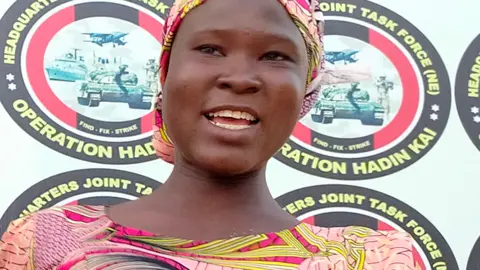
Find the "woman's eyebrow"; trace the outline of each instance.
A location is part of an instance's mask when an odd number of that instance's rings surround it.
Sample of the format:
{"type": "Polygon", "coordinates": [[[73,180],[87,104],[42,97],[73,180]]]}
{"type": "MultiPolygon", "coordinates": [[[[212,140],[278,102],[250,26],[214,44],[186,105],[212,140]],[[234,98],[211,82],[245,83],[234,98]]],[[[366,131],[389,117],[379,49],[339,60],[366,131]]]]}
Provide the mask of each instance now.
{"type": "Polygon", "coordinates": [[[209,28],[199,29],[192,32],[190,36],[192,38],[231,38],[231,37],[243,34],[252,38],[252,40],[258,39],[262,38],[267,40],[271,43],[282,45],[287,45],[296,48],[305,41],[302,39],[297,40],[291,35],[285,33],[285,31],[260,31],[256,29],[248,29],[228,28],[217,27],[213,28],[209,28]]]}

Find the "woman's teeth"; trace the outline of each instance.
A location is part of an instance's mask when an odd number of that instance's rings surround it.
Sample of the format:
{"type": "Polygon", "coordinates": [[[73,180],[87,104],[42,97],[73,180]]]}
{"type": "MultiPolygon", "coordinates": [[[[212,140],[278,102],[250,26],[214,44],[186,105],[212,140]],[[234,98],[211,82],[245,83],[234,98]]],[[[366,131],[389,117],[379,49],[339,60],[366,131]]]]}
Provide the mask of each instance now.
{"type": "Polygon", "coordinates": [[[209,122],[219,127],[225,128],[226,129],[235,130],[239,130],[249,128],[252,126],[250,125],[242,125],[230,124],[226,124],[215,122],[211,120],[209,122]]]}
{"type": "Polygon", "coordinates": [[[213,113],[209,113],[208,116],[213,118],[214,117],[227,117],[237,119],[243,119],[251,121],[256,121],[256,118],[250,114],[245,112],[237,111],[225,110],[221,110],[223,111],[218,111],[213,113]]]}
{"type": "Polygon", "coordinates": [[[255,124],[256,118],[250,114],[245,112],[237,111],[225,110],[221,110],[223,111],[219,111],[212,113],[208,113],[207,116],[209,122],[219,127],[231,130],[239,130],[249,128],[254,124],[255,124]]]}

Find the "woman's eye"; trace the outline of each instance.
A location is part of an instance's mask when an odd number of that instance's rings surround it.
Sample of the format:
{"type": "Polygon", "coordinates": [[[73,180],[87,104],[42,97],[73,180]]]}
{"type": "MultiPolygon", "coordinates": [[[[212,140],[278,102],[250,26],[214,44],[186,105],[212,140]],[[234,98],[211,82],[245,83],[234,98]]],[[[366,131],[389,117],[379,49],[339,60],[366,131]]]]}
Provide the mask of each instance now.
{"type": "Polygon", "coordinates": [[[264,59],[268,61],[280,61],[289,60],[289,57],[285,56],[284,54],[276,52],[269,52],[263,56],[264,59]]]}
{"type": "Polygon", "coordinates": [[[197,50],[203,53],[213,55],[221,56],[222,54],[219,49],[213,46],[201,46],[197,48],[197,50]]]}

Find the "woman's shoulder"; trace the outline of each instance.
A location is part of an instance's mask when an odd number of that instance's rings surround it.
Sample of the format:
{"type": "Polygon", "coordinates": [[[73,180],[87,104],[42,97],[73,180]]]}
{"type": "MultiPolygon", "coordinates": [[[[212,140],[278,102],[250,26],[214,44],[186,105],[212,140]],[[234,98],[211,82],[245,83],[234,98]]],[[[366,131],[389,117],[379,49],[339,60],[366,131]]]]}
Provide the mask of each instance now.
{"type": "Polygon", "coordinates": [[[101,206],[80,206],[68,206],[54,207],[42,210],[12,221],[3,235],[0,242],[0,269],[32,269],[33,264],[38,267],[39,263],[47,266],[59,261],[69,252],[78,248],[82,240],[101,227],[107,225],[108,220],[104,219],[104,208],[101,206]]]}
{"type": "Polygon", "coordinates": [[[52,231],[61,231],[66,229],[66,227],[81,227],[82,225],[87,226],[99,220],[103,217],[105,217],[104,206],[73,205],[69,205],[65,206],[57,206],[41,210],[22,217],[11,222],[6,232],[22,230],[30,230],[36,234],[42,233],[46,229],[51,237],[52,231]]]}
{"type": "Polygon", "coordinates": [[[401,243],[408,245],[412,244],[413,239],[409,233],[392,229],[382,230],[376,230],[366,227],[353,225],[344,227],[323,227],[312,225],[307,223],[303,223],[298,226],[299,230],[308,234],[312,234],[318,237],[327,239],[340,241],[351,240],[362,243],[371,242],[381,242],[383,245],[387,241],[398,244],[401,243]]]}

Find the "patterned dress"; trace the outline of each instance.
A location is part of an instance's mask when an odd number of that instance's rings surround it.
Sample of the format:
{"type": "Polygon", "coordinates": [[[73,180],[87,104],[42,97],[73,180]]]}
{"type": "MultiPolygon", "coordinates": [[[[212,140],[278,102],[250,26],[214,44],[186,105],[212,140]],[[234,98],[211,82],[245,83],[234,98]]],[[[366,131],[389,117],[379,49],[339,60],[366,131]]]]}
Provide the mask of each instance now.
{"type": "Polygon", "coordinates": [[[103,269],[150,269],[179,270],[194,269],[198,270],[269,269],[327,269],[331,270],[368,269],[384,270],[389,269],[414,269],[411,237],[406,233],[391,231],[375,231],[364,227],[322,228],[302,223],[293,228],[273,233],[245,236],[207,242],[175,238],[157,235],[144,231],[119,225],[115,223],[106,216],[104,206],[64,206],[44,210],[12,222],[8,229],[4,234],[0,246],[0,269],[73,269],[103,269]]]}

